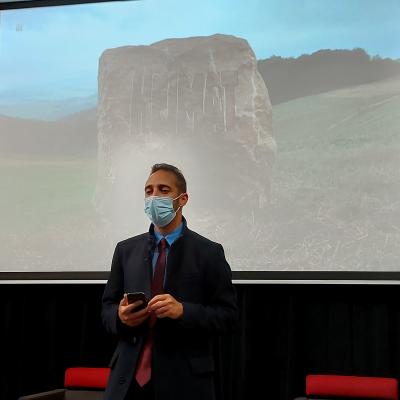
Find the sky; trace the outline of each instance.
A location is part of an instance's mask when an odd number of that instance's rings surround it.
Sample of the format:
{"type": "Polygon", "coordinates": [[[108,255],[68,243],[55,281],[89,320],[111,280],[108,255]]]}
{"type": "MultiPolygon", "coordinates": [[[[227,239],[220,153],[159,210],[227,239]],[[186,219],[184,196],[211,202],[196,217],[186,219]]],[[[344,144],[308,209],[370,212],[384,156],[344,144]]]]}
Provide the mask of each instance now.
{"type": "Polygon", "coordinates": [[[400,59],[400,0],[200,0],[140,0],[2,11],[0,15],[0,103],[7,101],[28,101],[32,99],[43,100],[90,96],[97,92],[97,78],[98,60],[104,49],[127,45],[149,44],[166,38],[208,35],[217,33],[230,34],[247,39],[259,60],[275,55],[285,57],[295,57],[322,49],[344,49],[363,48],[371,55],[400,59]]]}

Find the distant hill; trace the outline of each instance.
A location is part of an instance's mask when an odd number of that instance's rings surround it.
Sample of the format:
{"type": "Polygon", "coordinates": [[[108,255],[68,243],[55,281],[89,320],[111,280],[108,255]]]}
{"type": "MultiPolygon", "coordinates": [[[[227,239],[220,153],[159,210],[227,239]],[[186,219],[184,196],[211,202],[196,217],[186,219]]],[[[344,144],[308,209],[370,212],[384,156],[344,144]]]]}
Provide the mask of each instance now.
{"type": "Polygon", "coordinates": [[[17,155],[40,156],[69,156],[73,157],[78,156],[95,154],[97,150],[97,133],[96,108],[82,111],[57,121],[45,121],[30,119],[16,118],[0,115],[0,155],[9,156],[17,155]]]}
{"type": "Polygon", "coordinates": [[[285,58],[276,56],[263,60],[258,60],[258,68],[268,88],[271,101],[273,105],[289,101],[294,99],[317,94],[329,91],[387,79],[400,74],[400,61],[369,56],[362,48],[352,50],[321,50],[309,55],[303,55],[297,58],[285,58]]]}
{"type": "Polygon", "coordinates": [[[0,96],[0,115],[5,115],[17,118],[28,118],[32,119],[53,121],[81,111],[90,109],[97,106],[97,93],[95,93],[90,96],[80,97],[73,97],[65,99],[55,100],[37,100],[28,98],[5,95],[0,96]]]}

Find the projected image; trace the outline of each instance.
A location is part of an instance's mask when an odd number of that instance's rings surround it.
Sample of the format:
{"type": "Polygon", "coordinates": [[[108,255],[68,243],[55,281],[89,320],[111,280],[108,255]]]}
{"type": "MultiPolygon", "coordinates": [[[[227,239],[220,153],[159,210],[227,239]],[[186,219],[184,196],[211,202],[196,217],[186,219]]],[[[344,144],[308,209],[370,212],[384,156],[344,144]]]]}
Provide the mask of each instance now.
{"type": "Polygon", "coordinates": [[[143,212],[143,186],[152,164],[163,161],[180,167],[188,180],[189,203],[183,212],[191,229],[223,244],[233,270],[369,270],[390,271],[399,269],[400,209],[399,193],[400,60],[399,29],[400,6],[395,0],[382,7],[376,1],[309,1],[304,5],[294,1],[236,2],[234,10],[230,1],[183,2],[179,0],[131,2],[34,9],[2,12],[0,44],[0,182],[3,194],[0,198],[0,271],[41,271],[108,270],[116,242],[147,230],[149,223],[143,212]]]}

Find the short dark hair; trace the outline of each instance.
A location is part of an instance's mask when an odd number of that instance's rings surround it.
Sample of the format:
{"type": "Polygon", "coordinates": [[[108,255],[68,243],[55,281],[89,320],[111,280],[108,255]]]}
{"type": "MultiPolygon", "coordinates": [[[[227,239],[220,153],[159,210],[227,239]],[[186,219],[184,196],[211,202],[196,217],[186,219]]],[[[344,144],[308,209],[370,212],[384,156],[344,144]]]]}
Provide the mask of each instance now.
{"type": "Polygon", "coordinates": [[[187,189],[187,186],[185,178],[182,172],[176,167],[172,165],[165,163],[157,163],[159,164],[154,164],[151,168],[151,174],[152,174],[159,170],[169,171],[175,175],[176,181],[177,186],[181,193],[186,193],[187,189]]]}

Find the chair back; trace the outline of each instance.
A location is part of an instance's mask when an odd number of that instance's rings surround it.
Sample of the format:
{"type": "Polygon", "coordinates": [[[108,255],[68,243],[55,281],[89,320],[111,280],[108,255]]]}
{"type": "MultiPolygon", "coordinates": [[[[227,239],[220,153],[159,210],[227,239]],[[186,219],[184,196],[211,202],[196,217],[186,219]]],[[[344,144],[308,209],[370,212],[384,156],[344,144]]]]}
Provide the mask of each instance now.
{"type": "Polygon", "coordinates": [[[104,390],[106,387],[110,372],[110,368],[101,368],[79,367],[72,367],[66,369],[64,379],[64,387],[69,389],[76,388],[83,388],[100,389],[104,390]]]}
{"type": "Polygon", "coordinates": [[[307,375],[306,380],[306,392],[307,398],[324,398],[328,399],[332,398],[357,399],[392,400],[398,400],[398,381],[394,378],[373,377],[355,376],[331,375],[307,375]]]}

